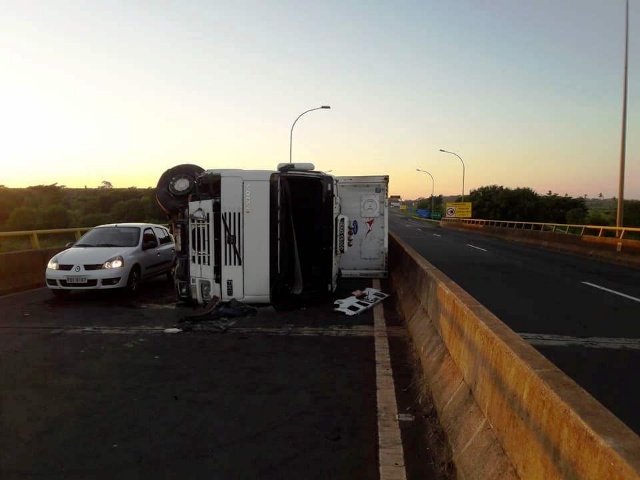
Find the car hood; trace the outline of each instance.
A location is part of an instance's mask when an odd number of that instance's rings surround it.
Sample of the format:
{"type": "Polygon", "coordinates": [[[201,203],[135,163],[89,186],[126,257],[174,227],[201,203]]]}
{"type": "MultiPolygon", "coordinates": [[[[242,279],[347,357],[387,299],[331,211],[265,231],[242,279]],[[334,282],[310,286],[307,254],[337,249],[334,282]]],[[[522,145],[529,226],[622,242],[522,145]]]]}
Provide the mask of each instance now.
{"type": "Polygon", "coordinates": [[[119,255],[126,258],[134,249],[133,247],[76,247],[70,248],[61,252],[55,256],[60,264],[70,264],[74,265],[81,264],[100,264],[114,257],[119,255]]]}

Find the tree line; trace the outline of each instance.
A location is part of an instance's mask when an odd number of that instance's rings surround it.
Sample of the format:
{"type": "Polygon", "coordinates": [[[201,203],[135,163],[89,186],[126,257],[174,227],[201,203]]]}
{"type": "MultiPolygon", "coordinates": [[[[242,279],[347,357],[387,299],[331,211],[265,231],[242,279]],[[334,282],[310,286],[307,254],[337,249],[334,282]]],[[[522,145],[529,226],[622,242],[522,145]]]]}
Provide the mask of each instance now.
{"type": "Polygon", "coordinates": [[[124,189],[112,188],[108,186],[80,189],[68,188],[54,184],[33,186],[25,188],[8,188],[0,185],[0,231],[13,231],[83,227],[91,227],[100,224],[122,222],[141,222],[162,223],[166,222],[166,217],[155,201],[155,188],[142,189],[133,187],[124,189]]]}
{"type": "MultiPolygon", "coordinates": [[[[164,223],[168,219],[156,203],[154,188],[114,188],[107,182],[99,188],[70,189],[56,184],[32,186],[25,188],[9,188],[0,185],[0,231],[13,231],[86,227],[115,222],[141,222],[164,223]]],[[[472,218],[492,220],[601,225],[616,225],[616,199],[589,199],[582,197],[561,196],[550,191],[543,196],[528,188],[511,189],[503,186],[491,185],[472,190],[465,200],[472,203],[472,218]]],[[[624,200],[624,226],[640,227],[640,200],[624,200]]],[[[433,198],[435,210],[441,212],[446,201],[461,201],[460,197],[444,197],[440,195],[433,198]]],[[[431,210],[432,198],[426,197],[412,202],[416,208],[431,210]]]]}
{"type": "MultiPolygon", "coordinates": [[[[512,189],[504,186],[490,185],[471,190],[470,194],[464,200],[472,203],[472,218],[490,220],[533,222],[584,225],[614,226],[616,222],[616,213],[617,203],[616,199],[589,199],[582,197],[561,196],[549,191],[543,196],[529,188],[518,188],[512,189]]],[[[631,227],[640,227],[640,200],[625,200],[623,214],[624,226],[631,227]]],[[[417,199],[416,208],[423,209],[431,209],[431,197],[417,199]]],[[[442,212],[444,202],[442,196],[434,197],[435,211],[442,212]]],[[[461,196],[457,198],[445,201],[461,201],[461,196]]]]}

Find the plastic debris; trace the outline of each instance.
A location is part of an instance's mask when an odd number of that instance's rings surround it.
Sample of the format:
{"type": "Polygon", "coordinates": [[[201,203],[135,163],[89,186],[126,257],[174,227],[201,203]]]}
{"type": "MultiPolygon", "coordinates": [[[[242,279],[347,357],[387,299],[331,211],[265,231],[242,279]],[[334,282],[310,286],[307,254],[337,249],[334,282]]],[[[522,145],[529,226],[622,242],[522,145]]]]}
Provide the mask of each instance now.
{"type": "Polygon", "coordinates": [[[403,414],[397,414],[396,417],[398,421],[414,421],[415,419],[414,415],[405,413],[401,413],[403,414]]]}
{"type": "Polygon", "coordinates": [[[352,292],[353,295],[344,299],[339,299],[334,302],[334,311],[339,311],[351,316],[352,315],[356,315],[370,308],[379,303],[389,296],[379,290],[372,288],[368,288],[352,292]]]}
{"type": "MultiPolygon", "coordinates": [[[[178,328],[168,328],[164,330],[164,333],[178,333],[182,332],[182,329],[178,328]]],[[[157,356],[156,358],[158,358],[157,356]]]]}

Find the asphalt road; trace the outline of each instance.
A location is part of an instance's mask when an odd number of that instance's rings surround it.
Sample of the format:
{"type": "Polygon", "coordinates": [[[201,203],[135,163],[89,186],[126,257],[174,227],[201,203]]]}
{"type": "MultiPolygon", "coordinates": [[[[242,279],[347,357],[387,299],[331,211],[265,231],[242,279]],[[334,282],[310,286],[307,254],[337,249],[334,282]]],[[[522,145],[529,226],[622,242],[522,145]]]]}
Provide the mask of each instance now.
{"type": "Polygon", "coordinates": [[[640,417],[637,413],[640,394],[635,387],[635,380],[640,362],[640,271],[632,268],[493,238],[472,232],[464,232],[442,228],[436,224],[408,217],[393,211],[388,222],[391,230],[410,245],[427,260],[480,302],[524,338],[635,431],[640,434],[640,417]]]}
{"type": "MultiPolygon", "coordinates": [[[[0,476],[3,480],[40,478],[55,479],[139,479],[186,478],[246,479],[265,478],[290,479],[379,479],[377,390],[372,311],[352,317],[333,311],[332,298],[300,310],[277,312],[270,307],[259,308],[256,316],[241,318],[224,333],[196,331],[171,334],[163,332],[193,310],[176,304],[171,287],[165,279],[143,285],[139,296],[134,300],[111,292],[75,293],[67,300],[54,299],[46,288],[0,298],[0,476]]],[[[420,399],[405,331],[396,315],[392,297],[384,301],[398,410],[406,415],[400,424],[407,478],[444,478],[452,472],[441,456],[433,456],[442,447],[434,426],[433,412],[420,399]]],[[[360,282],[345,282],[333,299],[347,297],[353,289],[367,287],[360,282]]]]}

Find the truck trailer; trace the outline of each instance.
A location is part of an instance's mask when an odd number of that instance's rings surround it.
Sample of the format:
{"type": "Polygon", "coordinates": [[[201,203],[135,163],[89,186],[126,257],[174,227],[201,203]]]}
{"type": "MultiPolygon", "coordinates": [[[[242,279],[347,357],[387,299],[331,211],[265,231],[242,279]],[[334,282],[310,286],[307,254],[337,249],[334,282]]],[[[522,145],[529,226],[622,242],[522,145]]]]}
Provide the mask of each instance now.
{"type": "Polygon", "coordinates": [[[387,275],[388,227],[388,175],[336,177],[314,169],[311,163],[283,163],[274,170],[208,169],[190,164],[182,164],[165,171],[160,178],[156,190],[157,203],[167,215],[176,243],[177,262],[175,276],[177,294],[181,300],[206,304],[216,297],[222,301],[234,299],[248,303],[281,305],[333,293],[341,277],[383,278],[387,275]]]}

